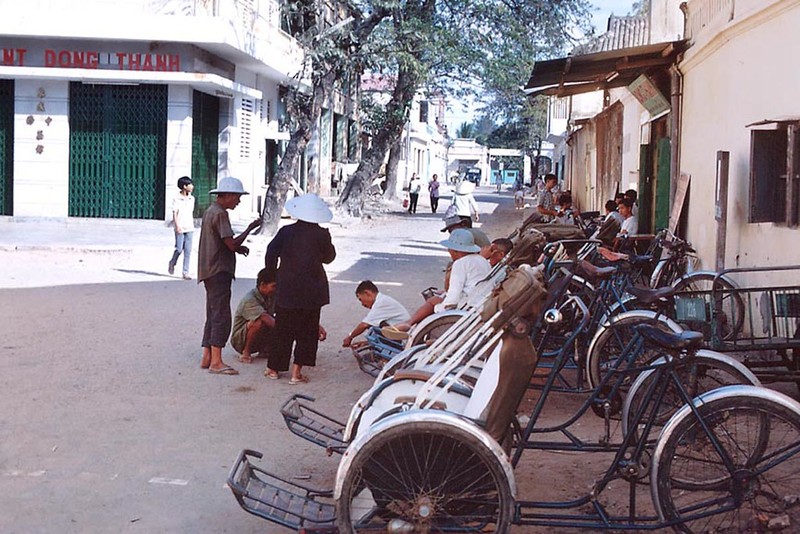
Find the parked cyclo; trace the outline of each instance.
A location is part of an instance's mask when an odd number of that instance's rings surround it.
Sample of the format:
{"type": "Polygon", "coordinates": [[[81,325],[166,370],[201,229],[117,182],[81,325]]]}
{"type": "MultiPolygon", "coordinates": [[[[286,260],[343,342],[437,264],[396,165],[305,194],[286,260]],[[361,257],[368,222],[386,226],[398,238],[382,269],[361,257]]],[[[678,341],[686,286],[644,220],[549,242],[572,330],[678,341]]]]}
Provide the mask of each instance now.
{"type": "Polygon", "coordinates": [[[341,455],[333,489],[324,491],[300,485],[256,465],[261,452],[242,450],[227,481],[240,505],[250,513],[296,530],[354,532],[507,532],[513,524],[632,530],[670,528],[686,532],[792,531],[800,520],[800,403],[780,393],[759,387],[751,372],[718,364],[715,371],[727,374],[728,385],[710,390],[695,378],[703,334],[689,331],[673,333],[647,323],[635,326],[625,347],[601,366],[590,388],[567,388],[583,401],[575,414],[557,424],[545,423],[541,413],[560,388],[561,375],[575,356],[571,348],[590,319],[588,307],[569,290],[573,274],[562,268],[545,278],[544,269],[521,266],[511,271],[481,306],[471,309],[432,344],[412,347],[396,354],[353,408],[347,422],[342,424],[314,409],[311,399],[295,395],[282,410],[290,431],[341,455]],[[539,450],[602,453],[611,460],[584,497],[562,502],[528,500],[518,493],[515,470],[524,454],[539,450]],[[590,413],[603,417],[605,431],[591,440],[581,436],[580,418],[590,413]],[[534,376],[543,380],[525,425],[517,412],[534,376]],[[552,335],[564,336],[564,321],[572,325],[559,350],[546,367],[540,366],[552,335]],[[649,487],[649,503],[638,495],[649,487]]]}

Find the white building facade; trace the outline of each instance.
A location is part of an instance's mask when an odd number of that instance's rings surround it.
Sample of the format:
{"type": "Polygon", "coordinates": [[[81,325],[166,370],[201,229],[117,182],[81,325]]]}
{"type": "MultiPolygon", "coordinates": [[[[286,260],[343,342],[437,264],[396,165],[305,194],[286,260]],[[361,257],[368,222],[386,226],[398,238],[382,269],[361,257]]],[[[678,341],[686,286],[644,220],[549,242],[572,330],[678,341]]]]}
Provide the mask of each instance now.
{"type": "MultiPolygon", "coordinates": [[[[268,183],[275,172],[285,141],[289,138],[287,117],[282,103],[283,89],[303,66],[303,52],[282,25],[279,0],[179,0],[159,3],[148,0],[88,0],[78,3],[62,0],[0,1],[0,140],[0,216],[57,218],[82,217],[150,219],[170,219],[169,207],[179,177],[186,175],[194,178],[198,216],[211,200],[208,193],[223,176],[239,177],[251,195],[243,198],[235,216],[247,219],[257,212],[268,183]]],[[[302,182],[309,167],[304,162],[302,182]]],[[[328,158],[334,150],[326,145],[328,158]]]]}

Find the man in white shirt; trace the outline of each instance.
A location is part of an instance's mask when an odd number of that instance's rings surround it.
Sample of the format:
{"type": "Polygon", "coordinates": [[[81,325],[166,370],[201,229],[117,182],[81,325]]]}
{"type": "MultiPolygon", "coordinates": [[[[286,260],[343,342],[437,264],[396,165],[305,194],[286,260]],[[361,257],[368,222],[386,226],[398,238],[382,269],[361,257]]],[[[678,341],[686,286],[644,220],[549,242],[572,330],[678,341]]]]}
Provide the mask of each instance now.
{"type": "Polygon", "coordinates": [[[633,203],[634,202],[627,198],[621,201],[618,205],[619,213],[625,218],[621,226],[620,235],[632,235],[638,233],[638,218],[633,213],[633,203]]]}
{"type": "Polygon", "coordinates": [[[453,231],[449,238],[440,242],[443,246],[447,247],[450,256],[453,261],[446,293],[440,296],[432,296],[420,308],[416,310],[408,321],[382,328],[383,335],[391,339],[404,339],[408,337],[407,332],[416,324],[429,315],[451,309],[457,309],[468,302],[469,293],[481,280],[485,279],[492,269],[488,260],[479,254],[481,248],[475,244],[473,234],[467,229],[460,228],[453,231]]]}
{"type": "Polygon", "coordinates": [[[342,343],[343,348],[351,346],[353,339],[371,327],[379,327],[400,322],[404,322],[410,320],[410,315],[403,305],[393,298],[380,292],[377,287],[372,281],[367,280],[361,282],[356,289],[356,297],[362,305],[370,310],[362,320],[344,339],[342,343]]]}
{"type": "Polygon", "coordinates": [[[175,246],[172,257],[169,262],[168,267],[169,274],[173,274],[180,255],[184,255],[182,274],[184,280],[191,280],[189,272],[194,224],[193,212],[195,205],[195,199],[192,195],[193,185],[192,179],[185,175],[176,182],[180,193],[174,197],[172,205],[175,240],[175,246]]]}

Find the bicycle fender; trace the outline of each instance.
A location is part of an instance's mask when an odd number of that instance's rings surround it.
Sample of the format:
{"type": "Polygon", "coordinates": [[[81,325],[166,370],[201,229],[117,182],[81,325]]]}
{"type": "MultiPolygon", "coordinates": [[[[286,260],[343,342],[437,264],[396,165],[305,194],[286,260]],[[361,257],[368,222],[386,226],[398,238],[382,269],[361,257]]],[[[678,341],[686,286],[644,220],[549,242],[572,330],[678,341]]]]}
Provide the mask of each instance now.
{"type": "MultiPolygon", "coordinates": [[[[719,274],[715,271],[705,270],[695,271],[685,274],[673,282],[672,286],[674,287],[678,284],[684,281],[700,275],[715,277],[719,274]]],[[[729,284],[733,288],[737,289],[741,286],[726,274],[721,274],[719,278],[729,284]]]]}
{"type": "MultiPolygon", "coordinates": [[[[761,387],[748,385],[729,385],[710,391],[693,399],[692,404],[694,408],[726,398],[759,398],[782,406],[800,416],[800,403],[784,394],[773,390],[761,387]]],[[[660,520],[664,521],[664,515],[658,500],[657,491],[658,467],[668,439],[682,420],[688,417],[693,417],[692,407],[687,403],[674,414],[663,428],[659,436],[652,456],[650,480],[651,496],[660,520]]]]}
{"type": "Polygon", "coordinates": [[[354,459],[367,442],[380,433],[402,425],[419,422],[430,422],[456,428],[473,436],[494,456],[503,470],[506,477],[512,498],[516,500],[517,490],[513,469],[506,454],[497,442],[484,430],[467,418],[441,411],[421,409],[402,412],[388,417],[372,425],[370,431],[356,438],[348,447],[341,458],[337,471],[333,498],[337,500],[341,497],[344,481],[354,459]]]}

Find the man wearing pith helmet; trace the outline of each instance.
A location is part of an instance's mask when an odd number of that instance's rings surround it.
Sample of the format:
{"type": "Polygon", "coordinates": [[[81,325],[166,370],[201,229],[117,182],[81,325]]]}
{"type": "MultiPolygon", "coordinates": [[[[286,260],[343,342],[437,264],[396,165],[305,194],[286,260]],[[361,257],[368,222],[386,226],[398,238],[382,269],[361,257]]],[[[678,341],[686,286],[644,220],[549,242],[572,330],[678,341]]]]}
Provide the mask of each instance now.
{"type": "Polygon", "coordinates": [[[235,208],[240,202],[241,196],[249,194],[244,189],[241,181],[232,177],[226,177],[219,180],[217,187],[208,193],[216,195],[216,200],[208,207],[203,215],[198,253],[198,283],[203,282],[206,292],[206,319],[202,341],[203,353],[201,367],[213,374],[224,375],[238,375],[237,371],[222,361],[222,350],[226,344],[232,328],[232,316],[230,306],[232,280],[235,276],[236,254],[248,255],[249,249],[242,244],[251,231],[260,226],[262,219],[256,219],[239,235],[234,237],[227,211],[235,208]]]}
{"type": "Polygon", "coordinates": [[[333,214],[321,198],[314,194],[305,194],[287,201],[285,210],[298,221],[280,229],[268,246],[265,259],[265,268],[276,272],[277,286],[276,307],[275,345],[269,355],[268,366],[265,372],[266,378],[279,379],[279,373],[289,370],[290,360],[293,354],[293,362],[289,384],[301,384],[309,380],[301,371],[303,366],[315,366],[318,342],[325,339],[326,333],[319,323],[321,307],[329,303],[329,287],[323,264],[330,264],[335,258],[336,254],[329,231],[318,224],[331,221],[333,214]]]}

